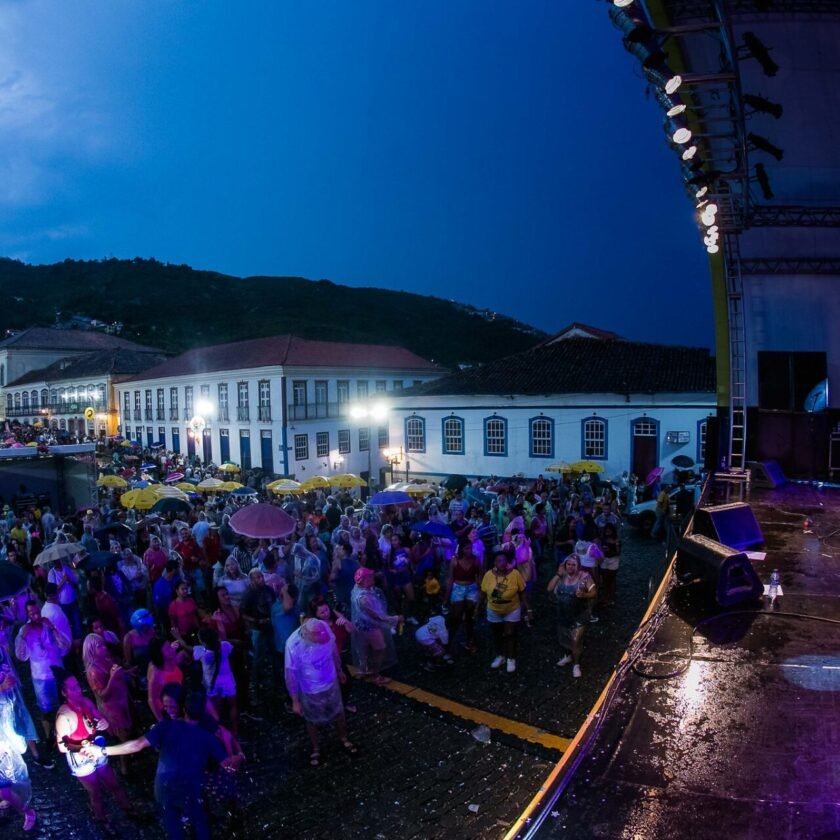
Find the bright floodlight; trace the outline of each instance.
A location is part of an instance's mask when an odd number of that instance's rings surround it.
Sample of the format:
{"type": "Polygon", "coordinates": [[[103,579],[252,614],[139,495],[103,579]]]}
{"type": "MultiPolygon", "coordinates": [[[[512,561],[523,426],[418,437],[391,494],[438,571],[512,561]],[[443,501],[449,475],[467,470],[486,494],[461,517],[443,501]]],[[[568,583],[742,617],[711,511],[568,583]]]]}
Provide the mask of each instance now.
{"type": "Polygon", "coordinates": [[[199,400],[196,406],[197,411],[198,415],[206,417],[208,415],[212,412],[212,405],[209,401],[205,400],[199,400]]]}
{"type": "Polygon", "coordinates": [[[706,207],[706,212],[710,213],[711,215],[715,215],[718,211],[718,207],[716,203],[711,203],[706,207]]]}
{"type": "Polygon", "coordinates": [[[708,192],[708,186],[704,186],[696,192],[695,196],[698,200],[703,198],[708,192]]]}
{"type": "Polygon", "coordinates": [[[614,5],[619,8],[626,8],[632,5],[635,0],[614,0],[614,5]]]}
{"type": "Polygon", "coordinates": [[[672,138],[675,143],[682,145],[690,141],[692,134],[688,128],[682,127],[673,132],[672,138]]]}
{"type": "Polygon", "coordinates": [[[368,410],[363,406],[355,405],[350,408],[350,417],[357,420],[366,418],[368,415],[368,410]]]}
{"type": "Polygon", "coordinates": [[[666,116],[670,118],[676,116],[685,112],[687,106],[681,103],[673,106],[666,111],[666,116]]]}
{"type": "Polygon", "coordinates": [[[666,83],[665,88],[665,92],[670,95],[674,93],[679,89],[682,84],[682,77],[678,75],[673,75],[666,83]]]}
{"type": "Polygon", "coordinates": [[[719,252],[719,246],[717,245],[712,245],[707,247],[707,252],[710,254],[715,254],[719,252]]]}
{"type": "Polygon", "coordinates": [[[692,145],[683,151],[682,156],[683,161],[691,160],[695,156],[698,150],[696,146],[692,145]]]}
{"type": "Polygon", "coordinates": [[[377,421],[381,421],[386,419],[388,415],[388,408],[386,404],[381,402],[373,404],[368,412],[371,418],[377,421]]]}

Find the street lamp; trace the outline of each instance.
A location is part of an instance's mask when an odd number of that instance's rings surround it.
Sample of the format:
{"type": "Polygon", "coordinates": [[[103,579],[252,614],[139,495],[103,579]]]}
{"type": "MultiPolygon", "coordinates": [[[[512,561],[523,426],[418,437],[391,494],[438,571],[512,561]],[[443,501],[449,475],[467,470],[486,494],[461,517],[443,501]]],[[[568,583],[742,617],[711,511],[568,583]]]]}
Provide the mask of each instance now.
{"type": "Polygon", "coordinates": [[[333,463],[333,469],[336,473],[341,467],[344,459],[338,455],[333,463]]]}
{"type": "Polygon", "coordinates": [[[383,402],[374,402],[376,403],[360,404],[353,405],[350,410],[350,417],[358,422],[361,426],[365,425],[364,421],[367,421],[368,435],[368,445],[367,450],[368,454],[367,475],[368,484],[370,485],[372,478],[372,431],[374,422],[379,423],[387,419],[388,413],[388,406],[383,402]]]}
{"type": "Polygon", "coordinates": [[[393,484],[394,480],[394,466],[400,463],[403,457],[403,451],[402,446],[398,448],[387,448],[382,450],[383,455],[389,464],[390,470],[391,483],[393,484]]]}

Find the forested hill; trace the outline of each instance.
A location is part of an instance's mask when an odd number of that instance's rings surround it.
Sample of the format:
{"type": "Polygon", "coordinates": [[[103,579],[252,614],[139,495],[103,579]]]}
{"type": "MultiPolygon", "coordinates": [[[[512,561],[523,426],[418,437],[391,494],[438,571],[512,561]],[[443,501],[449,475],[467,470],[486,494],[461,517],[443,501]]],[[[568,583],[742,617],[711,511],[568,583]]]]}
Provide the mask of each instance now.
{"type": "Polygon", "coordinates": [[[123,322],[123,337],[173,352],[204,345],[286,333],[313,339],[400,345],[444,366],[486,361],[529,348],[545,337],[544,333],[510,318],[457,302],[405,292],[343,286],[327,280],[314,281],[295,277],[236,277],[148,260],[67,261],[50,265],[31,265],[0,257],[0,294],[5,304],[0,329],[55,325],[58,312],[63,323],[78,314],[109,323],[123,322]]]}

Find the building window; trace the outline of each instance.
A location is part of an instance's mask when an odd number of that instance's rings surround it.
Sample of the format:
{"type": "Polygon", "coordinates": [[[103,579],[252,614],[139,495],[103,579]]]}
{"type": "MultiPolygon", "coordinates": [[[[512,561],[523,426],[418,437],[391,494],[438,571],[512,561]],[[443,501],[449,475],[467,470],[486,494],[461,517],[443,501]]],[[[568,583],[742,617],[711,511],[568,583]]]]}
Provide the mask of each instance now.
{"type": "Polygon", "coordinates": [[[368,395],[368,381],[364,380],[365,381],[359,380],[361,381],[357,381],[357,399],[362,400],[367,399],[368,395]]]}
{"type": "Polygon", "coordinates": [[[369,427],[361,427],[359,430],[359,451],[361,452],[369,450],[370,442],[370,431],[369,427]]]}
{"type": "Polygon", "coordinates": [[[259,380],[258,387],[259,409],[259,420],[265,422],[271,422],[270,386],[269,380],[259,380]]]}
{"type": "Polygon", "coordinates": [[[130,392],[126,391],[124,394],[124,420],[130,419],[130,409],[131,397],[130,392]]]}
{"type": "Polygon", "coordinates": [[[530,437],[530,457],[543,458],[551,458],[554,454],[554,425],[553,421],[545,417],[538,417],[530,420],[529,425],[530,437]]]}
{"type": "Polygon", "coordinates": [[[318,432],[316,435],[316,456],[320,458],[323,457],[329,457],[329,450],[330,446],[329,439],[329,432],[318,432]]]}
{"type": "MultiPolygon", "coordinates": [[[[41,390],[41,406],[45,408],[49,405],[49,390],[45,388],[41,390]]],[[[126,392],[125,397],[125,408],[127,414],[130,404],[130,400],[128,392],[126,392]]]]}
{"type": "Polygon", "coordinates": [[[657,425],[655,421],[644,419],[636,420],[633,427],[633,434],[637,437],[657,437],[657,425]]]}
{"type": "Polygon", "coordinates": [[[29,412],[29,394],[26,390],[22,394],[22,408],[25,414],[29,412]]]}
{"type": "Polygon", "coordinates": [[[307,384],[305,380],[296,380],[292,382],[293,405],[298,406],[307,406],[307,384]]]}
{"type": "Polygon", "coordinates": [[[179,410],[178,390],[177,387],[170,387],[170,420],[177,421],[179,418],[178,414],[179,410]]]}
{"type": "Polygon", "coordinates": [[[152,389],[145,389],[145,419],[149,420],[152,419],[152,389]]]}
{"type": "Polygon", "coordinates": [[[309,456],[308,441],[308,434],[296,434],[294,437],[294,448],[296,461],[307,460],[309,456]]]}
{"type": "Polygon", "coordinates": [[[157,443],[165,443],[166,438],[165,436],[166,432],[165,427],[158,427],[158,436],[157,443]]]}
{"type": "Polygon", "coordinates": [[[591,459],[602,460],[607,458],[607,422],[600,418],[594,417],[583,420],[582,431],[582,457],[586,459],[591,459]]]}
{"type": "Polygon", "coordinates": [[[389,441],[389,428],[386,426],[379,426],[378,429],[378,448],[381,449],[388,448],[390,444],[389,441]]]}
{"type": "Polygon", "coordinates": [[[31,393],[31,402],[33,411],[37,411],[39,407],[39,396],[37,390],[33,390],[31,393]]]}
{"type": "MultiPolygon", "coordinates": [[[[314,384],[315,402],[316,407],[323,407],[325,411],[328,401],[328,382],[325,380],[316,380],[314,384]]],[[[318,414],[318,416],[326,416],[326,414],[318,414]]]]}
{"type": "Polygon", "coordinates": [[[507,452],[507,423],[506,419],[494,416],[484,420],[484,449],[485,455],[492,456],[506,456],[507,452]]]}
{"type": "Polygon", "coordinates": [[[339,380],[336,382],[337,394],[337,400],[339,405],[346,405],[350,400],[350,385],[349,380],[339,380]]]}
{"type": "Polygon", "coordinates": [[[249,388],[247,382],[239,382],[237,388],[238,397],[237,414],[237,419],[240,421],[249,421],[249,388]]]}
{"type": "Polygon", "coordinates": [[[442,450],[443,454],[464,454],[464,421],[461,417],[445,417],[442,422],[442,450]]]}
{"type": "Polygon", "coordinates": [[[394,380],[393,386],[395,391],[399,391],[403,389],[404,385],[404,381],[402,380],[394,380]]]}
{"type": "Polygon", "coordinates": [[[406,450],[410,452],[425,452],[426,448],[425,431],[425,419],[413,416],[406,419],[405,426],[405,430],[406,450]]]}
{"type": "Polygon", "coordinates": [[[375,383],[375,393],[385,393],[387,389],[387,384],[386,380],[376,380],[375,383]]]}
{"type": "Polygon", "coordinates": [[[707,439],[708,423],[705,419],[698,422],[697,431],[697,460],[698,464],[702,465],[705,463],[706,455],[707,439]]]}
{"type": "Polygon", "coordinates": [[[140,419],[141,407],[141,391],[134,391],[134,405],[135,419],[140,419]]]}
{"type": "Polygon", "coordinates": [[[97,388],[97,400],[100,406],[106,407],[106,388],[105,384],[99,384],[97,388]]]}
{"type": "Polygon", "coordinates": [[[164,388],[158,388],[156,394],[157,402],[156,415],[156,419],[161,420],[165,419],[165,405],[164,388]]]}
{"type": "Polygon", "coordinates": [[[193,415],[193,386],[185,386],[185,414],[187,419],[190,419],[193,415]]]}
{"type": "Polygon", "coordinates": [[[218,420],[224,422],[229,422],[228,386],[227,383],[222,383],[218,385],[218,420]]]}
{"type": "Polygon", "coordinates": [[[351,450],[350,429],[344,429],[342,430],[338,430],[338,448],[339,454],[349,454],[351,450]]]}

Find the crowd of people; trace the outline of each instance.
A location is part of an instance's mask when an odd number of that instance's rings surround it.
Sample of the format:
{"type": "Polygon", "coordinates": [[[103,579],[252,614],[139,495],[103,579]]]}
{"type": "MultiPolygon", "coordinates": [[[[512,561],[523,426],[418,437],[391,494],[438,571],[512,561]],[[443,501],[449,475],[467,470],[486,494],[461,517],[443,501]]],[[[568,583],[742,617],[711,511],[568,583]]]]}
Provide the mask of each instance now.
{"type": "MultiPolygon", "coordinates": [[[[148,516],[120,506],[118,490],[104,491],[99,505],[59,517],[46,506],[19,513],[8,506],[0,519],[0,559],[31,571],[31,588],[0,606],[0,798],[23,815],[26,830],[35,826],[23,753],[44,768],[53,766],[53,744],[88,796],[95,821],[106,834],[114,832],[106,804],[111,801],[134,820],[149,818],[126,796],[111,759],[125,772],[133,754],[152,746],[159,754],[154,794],[168,837],[182,837],[186,821],[198,838],[209,836],[208,807],[236,819],[239,777],[246,758],[237,739],[242,718],[273,704],[301,717],[311,744],[310,766],[321,766],[325,727],[334,728],[339,748],[354,756],[358,748],[348,736],[346,716],[355,712],[352,684],[358,678],[383,686],[402,646],[416,644],[426,670],[451,669],[461,656],[482,656],[476,622],[486,621],[491,635],[486,667],[513,675],[517,670],[522,626],[531,623],[537,590],[546,586],[556,609],[559,666],[572,665],[573,677],[580,677],[585,629],[615,602],[621,554],[621,512],[616,488],[570,476],[538,480],[488,489],[485,482],[444,490],[422,501],[387,507],[368,507],[348,491],[324,490],[273,498],[295,521],[294,532],[280,539],[250,540],[236,533],[230,523],[238,503],[228,495],[206,495],[181,516],[148,516]],[[43,732],[40,740],[26,697],[32,696],[43,732]],[[28,662],[31,690],[21,682],[28,662]]],[[[161,473],[179,466],[169,453],[158,453],[161,473]]]]}

